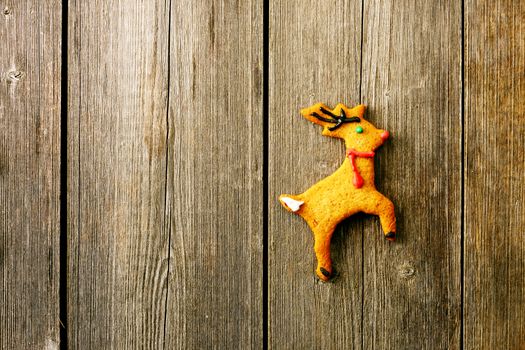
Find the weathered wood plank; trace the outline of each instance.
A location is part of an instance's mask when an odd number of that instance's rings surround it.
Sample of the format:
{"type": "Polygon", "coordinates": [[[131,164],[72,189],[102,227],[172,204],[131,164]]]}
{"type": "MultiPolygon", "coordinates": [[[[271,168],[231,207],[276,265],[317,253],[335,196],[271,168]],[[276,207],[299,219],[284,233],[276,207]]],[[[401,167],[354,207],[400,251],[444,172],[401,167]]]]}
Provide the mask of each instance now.
{"type": "Polygon", "coordinates": [[[59,221],[60,165],[61,21],[61,1],[27,1],[5,0],[0,3],[0,217],[0,349],[54,349],[59,347],[59,251],[60,225],[59,221]]]}
{"type": "Polygon", "coordinates": [[[332,258],[339,275],[333,283],[320,283],[314,273],[316,265],[313,249],[313,236],[307,224],[299,217],[286,212],[276,199],[282,193],[301,193],[316,182],[336,170],[344,158],[344,147],[340,141],[323,137],[320,128],[300,117],[299,110],[320,101],[332,106],[340,102],[350,105],[359,103],[361,20],[361,1],[338,0],[324,1],[270,1],[269,156],[269,348],[324,348],[361,348],[362,250],[362,218],[355,217],[337,229],[332,240],[332,258]]]}
{"type": "Polygon", "coordinates": [[[456,349],[460,347],[461,258],[461,1],[407,1],[375,0],[365,1],[364,16],[363,68],[363,102],[369,105],[369,118],[378,126],[390,131],[393,137],[378,153],[376,169],[378,188],[395,202],[398,226],[398,240],[392,244],[385,242],[377,220],[366,222],[364,244],[364,349],[456,349]]]}
{"type": "Polygon", "coordinates": [[[262,347],[262,202],[263,121],[262,110],[262,78],[263,2],[257,0],[235,1],[172,1],[169,118],[168,190],[167,217],[170,224],[171,250],[166,338],[166,349],[249,349],[262,347]]]}
{"type": "Polygon", "coordinates": [[[76,0],[69,3],[68,170],[68,221],[69,255],[68,284],[69,344],[71,348],[120,348],[125,349],[146,348],[157,349],[163,347],[164,335],[168,266],[168,234],[164,217],[165,210],[167,113],[169,8],[166,0],[144,1],[84,1],[76,0]]]}
{"type": "Polygon", "coordinates": [[[523,349],[525,345],[525,244],[523,238],[523,228],[525,224],[525,16],[525,5],[524,1],[500,0],[470,0],[465,2],[465,264],[465,302],[464,307],[465,349],[523,349]]]}

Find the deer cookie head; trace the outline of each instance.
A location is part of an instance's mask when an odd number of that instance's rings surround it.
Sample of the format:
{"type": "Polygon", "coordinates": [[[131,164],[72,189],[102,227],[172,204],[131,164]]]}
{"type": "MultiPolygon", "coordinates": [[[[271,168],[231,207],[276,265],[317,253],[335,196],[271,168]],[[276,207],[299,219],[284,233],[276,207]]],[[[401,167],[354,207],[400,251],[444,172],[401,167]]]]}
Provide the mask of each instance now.
{"type": "Polygon", "coordinates": [[[366,109],[366,105],[359,105],[350,109],[342,104],[339,104],[332,110],[321,102],[310,107],[301,110],[302,116],[313,123],[323,126],[322,135],[344,139],[347,149],[352,149],[363,152],[373,151],[383,144],[389,136],[388,131],[378,129],[363,118],[364,113],[366,109]]]}

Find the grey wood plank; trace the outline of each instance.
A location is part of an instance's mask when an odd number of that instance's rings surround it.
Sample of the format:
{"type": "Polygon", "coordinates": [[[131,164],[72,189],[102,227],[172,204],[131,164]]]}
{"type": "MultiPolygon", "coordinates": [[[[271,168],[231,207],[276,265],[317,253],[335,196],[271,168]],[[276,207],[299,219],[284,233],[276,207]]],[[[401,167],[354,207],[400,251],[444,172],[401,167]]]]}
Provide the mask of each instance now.
{"type": "Polygon", "coordinates": [[[359,104],[361,35],[361,1],[338,0],[322,1],[294,1],[270,1],[269,124],[269,341],[269,347],[277,349],[294,348],[352,349],[361,347],[362,303],[362,228],[368,219],[353,217],[338,227],[333,237],[331,250],[334,267],[339,275],[330,283],[319,282],[315,273],[316,263],[313,248],[313,236],[308,226],[301,218],[284,210],[276,198],[283,193],[298,194],[336,170],[344,158],[344,146],[340,140],[323,137],[319,126],[313,125],[300,116],[299,110],[321,101],[332,107],[340,102],[350,106],[359,104]]]}
{"type": "Polygon", "coordinates": [[[500,0],[494,1],[470,0],[465,2],[465,218],[464,340],[465,349],[523,349],[525,345],[525,244],[523,240],[523,228],[525,224],[525,27],[525,5],[524,1],[500,0]]]}
{"type": "Polygon", "coordinates": [[[108,348],[131,349],[143,348],[158,349],[164,344],[164,336],[168,267],[168,233],[164,214],[165,210],[167,114],[169,13],[168,1],[101,0],[87,1],[74,0],[69,2],[68,153],[68,241],[69,257],[68,278],[69,346],[73,349],[97,349],[108,348]]]}
{"type": "Polygon", "coordinates": [[[171,250],[166,338],[166,349],[249,349],[262,347],[262,246],[263,238],[262,209],[263,119],[262,110],[263,28],[263,2],[255,0],[237,1],[187,1],[172,1],[169,114],[168,197],[166,217],[170,225],[171,250]]]}
{"type": "Polygon", "coordinates": [[[58,349],[59,340],[59,296],[60,182],[60,150],[61,8],[60,1],[25,1],[5,0],[0,3],[0,215],[0,349],[58,349]]]}
{"type": "Polygon", "coordinates": [[[460,345],[461,305],[461,33],[461,1],[404,1],[374,0],[365,1],[363,55],[363,102],[369,105],[369,118],[378,126],[390,131],[392,136],[376,158],[376,171],[379,190],[394,201],[396,209],[398,237],[395,243],[389,244],[382,239],[382,233],[377,221],[366,222],[364,245],[364,349],[458,349],[460,345]]]}

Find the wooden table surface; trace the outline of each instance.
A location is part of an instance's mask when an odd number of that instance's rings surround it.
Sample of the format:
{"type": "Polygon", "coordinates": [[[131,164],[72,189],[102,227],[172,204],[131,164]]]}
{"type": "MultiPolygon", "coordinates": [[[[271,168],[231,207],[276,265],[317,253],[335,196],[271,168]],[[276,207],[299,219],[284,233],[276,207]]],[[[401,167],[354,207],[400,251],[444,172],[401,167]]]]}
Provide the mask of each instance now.
{"type": "Polygon", "coordinates": [[[68,0],[0,0],[0,349],[525,349],[525,1],[521,0],[235,0],[68,0]],[[376,185],[396,206],[399,239],[392,244],[383,239],[377,218],[358,214],[338,227],[331,246],[337,277],[329,283],[320,283],[314,273],[313,237],[304,220],[283,210],[276,199],[280,193],[299,193],[337,169],[345,154],[341,141],[321,136],[319,127],[305,121],[297,111],[318,102],[368,105],[367,119],[393,136],[376,156],[376,185]]]}

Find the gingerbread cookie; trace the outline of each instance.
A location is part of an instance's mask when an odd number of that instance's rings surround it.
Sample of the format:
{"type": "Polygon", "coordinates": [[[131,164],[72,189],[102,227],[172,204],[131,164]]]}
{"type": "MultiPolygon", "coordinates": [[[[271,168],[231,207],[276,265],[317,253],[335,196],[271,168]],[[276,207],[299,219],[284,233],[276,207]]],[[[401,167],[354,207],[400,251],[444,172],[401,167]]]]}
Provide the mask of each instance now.
{"type": "Polygon", "coordinates": [[[396,223],[393,204],[390,200],[376,190],[374,182],[374,160],[375,150],[385,142],[389,136],[388,131],[378,129],[363,118],[367,106],[359,105],[351,109],[339,103],[333,110],[323,104],[319,103],[300,111],[302,116],[310,121],[323,127],[322,135],[343,139],[346,146],[346,157],[342,165],[332,174],[315,184],[304,193],[297,195],[284,194],[279,197],[281,204],[288,210],[300,215],[308,223],[314,234],[315,243],[314,248],[318,263],[316,272],[321,280],[328,281],[332,275],[332,262],[330,256],[330,243],[332,235],[336,227],[341,221],[354,214],[360,212],[379,216],[380,222],[386,238],[391,241],[395,241],[396,223]]]}

